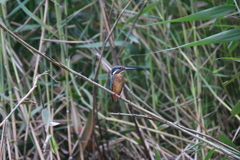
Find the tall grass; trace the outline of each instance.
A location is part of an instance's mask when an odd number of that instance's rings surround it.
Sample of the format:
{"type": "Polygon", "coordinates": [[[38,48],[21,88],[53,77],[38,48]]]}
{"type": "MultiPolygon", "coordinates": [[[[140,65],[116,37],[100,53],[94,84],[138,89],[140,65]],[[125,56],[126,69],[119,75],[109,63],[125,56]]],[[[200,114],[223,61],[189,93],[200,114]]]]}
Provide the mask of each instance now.
{"type": "Polygon", "coordinates": [[[157,159],[240,159],[239,144],[239,81],[239,60],[238,56],[240,33],[238,21],[239,5],[237,1],[132,1],[93,1],[89,0],[81,1],[74,0],[14,1],[1,1],[0,19],[0,97],[1,131],[0,154],[2,159],[157,159]],[[110,68],[115,65],[120,65],[137,68],[136,70],[124,72],[126,85],[123,93],[116,103],[111,102],[108,88],[110,68]]]}

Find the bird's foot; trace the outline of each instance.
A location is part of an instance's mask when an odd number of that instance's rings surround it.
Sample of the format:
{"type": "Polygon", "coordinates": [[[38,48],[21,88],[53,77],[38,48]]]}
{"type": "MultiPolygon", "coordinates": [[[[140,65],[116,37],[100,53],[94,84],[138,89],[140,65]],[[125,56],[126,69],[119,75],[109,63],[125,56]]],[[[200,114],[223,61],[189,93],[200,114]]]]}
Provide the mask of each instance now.
{"type": "Polygon", "coordinates": [[[121,94],[120,95],[114,92],[114,96],[120,96],[120,100],[121,99],[123,98],[121,94]]]}

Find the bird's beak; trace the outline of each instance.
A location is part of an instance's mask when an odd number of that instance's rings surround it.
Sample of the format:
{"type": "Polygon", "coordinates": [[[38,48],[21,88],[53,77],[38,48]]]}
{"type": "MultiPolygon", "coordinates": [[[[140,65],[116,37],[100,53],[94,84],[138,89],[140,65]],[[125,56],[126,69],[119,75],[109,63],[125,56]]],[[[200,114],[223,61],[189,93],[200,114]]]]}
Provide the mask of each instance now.
{"type": "Polygon", "coordinates": [[[133,68],[125,67],[124,70],[133,70],[137,68],[133,68]]]}

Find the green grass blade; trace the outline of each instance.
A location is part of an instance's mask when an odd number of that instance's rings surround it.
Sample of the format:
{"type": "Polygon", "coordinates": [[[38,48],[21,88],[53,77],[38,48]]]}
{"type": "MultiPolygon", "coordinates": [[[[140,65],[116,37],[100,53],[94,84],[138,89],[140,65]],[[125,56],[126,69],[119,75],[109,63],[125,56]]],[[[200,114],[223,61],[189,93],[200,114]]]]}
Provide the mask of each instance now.
{"type": "Polygon", "coordinates": [[[156,160],[161,160],[161,158],[157,150],[155,149],[157,148],[154,148],[154,152],[156,157],[156,160]]]}
{"type": "Polygon", "coordinates": [[[231,118],[236,115],[240,113],[240,101],[233,107],[231,116],[229,117],[231,118]]]}
{"type": "Polygon", "coordinates": [[[52,30],[49,28],[51,27],[49,27],[41,21],[38,17],[33,14],[32,13],[32,12],[25,7],[25,5],[18,0],[17,1],[18,3],[20,8],[29,16],[38,23],[42,26],[44,26],[44,28],[46,28],[50,33],[54,34],[52,30]]]}
{"type": "Polygon", "coordinates": [[[232,12],[237,8],[233,5],[221,5],[223,6],[219,6],[211,8],[195,13],[188,16],[187,16],[180,18],[167,21],[160,22],[151,24],[149,24],[150,26],[152,25],[167,24],[165,23],[178,22],[192,21],[203,20],[210,20],[216,18],[222,17],[226,15],[231,12],[232,12]]]}
{"type": "Polygon", "coordinates": [[[54,137],[51,136],[50,138],[50,142],[49,140],[51,150],[55,155],[56,153],[56,152],[59,148],[58,144],[57,143],[54,138],[54,137]]]}
{"type": "Polygon", "coordinates": [[[225,84],[222,85],[226,86],[231,83],[237,78],[240,76],[240,72],[239,72],[234,75],[233,76],[231,79],[223,83],[225,84]]]}
{"type": "MultiPolygon", "coordinates": [[[[7,19],[11,17],[12,15],[16,14],[19,10],[20,9],[22,8],[19,6],[18,6],[12,10],[7,16],[7,19]]],[[[26,0],[21,3],[24,5],[30,1],[28,0],[26,0]]]]}
{"type": "Polygon", "coordinates": [[[185,44],[178,47],[167,49],[168,50],[176,49],[180,48],[196,46],[210,44],[217,43],[221,43],[235,41],[240,39],[240,29],[233,29],[231,30],[225,31],[208,37],[201,40],[185,44]]]}
{"type": "Polygon", "coordinates": [[[222,58],[217,58],[220,59],[233,60],[233,61],[240,62],[240,58],[236,58],[228,57],[220,57],[222,58]]]}
{"type": "Polygon", "coordinates": [[[211,159],[212,156],[215,151],[215,147],[214,149],[211,149],[208,153],[204,159],[204,160],[208,160],[211,159]]]}
{"type": "Polygon", "coordinates": [[[231,141],[229,137],[224,134],[220,134],[222,135],[218,135],[220,136],[218,137],[220,141],[236,149],[237,149],[237,146],[231,141]]]}

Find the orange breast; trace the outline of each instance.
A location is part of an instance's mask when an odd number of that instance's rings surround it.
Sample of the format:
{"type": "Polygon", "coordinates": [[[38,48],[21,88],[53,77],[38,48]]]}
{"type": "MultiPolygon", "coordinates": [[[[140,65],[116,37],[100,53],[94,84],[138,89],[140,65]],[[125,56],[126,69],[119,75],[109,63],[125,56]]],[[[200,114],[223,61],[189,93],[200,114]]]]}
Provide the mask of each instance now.
{"type": "MultiPolygon", "coordinates": [[[[121,74],[118,74],[114,75],[113,82],[113,87],[112,85],[113,92],[114,92],[119,95],[121,94],[123,88],[124,82],[124,78],[123,74],[119,73],[121,74]]],[[[113,95],[112,96],[112,101],[115,102],[117,101],[117,97],[113,95]]]]}

